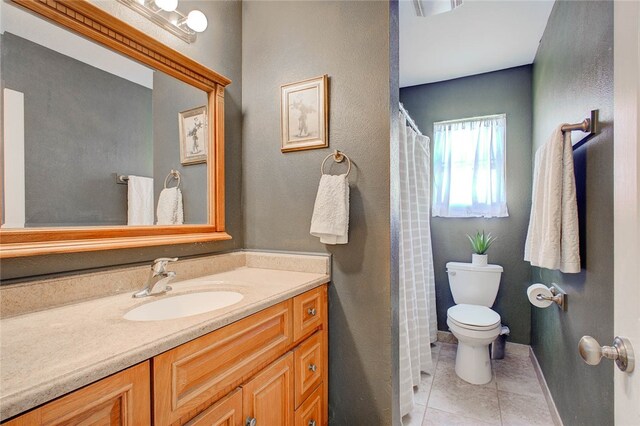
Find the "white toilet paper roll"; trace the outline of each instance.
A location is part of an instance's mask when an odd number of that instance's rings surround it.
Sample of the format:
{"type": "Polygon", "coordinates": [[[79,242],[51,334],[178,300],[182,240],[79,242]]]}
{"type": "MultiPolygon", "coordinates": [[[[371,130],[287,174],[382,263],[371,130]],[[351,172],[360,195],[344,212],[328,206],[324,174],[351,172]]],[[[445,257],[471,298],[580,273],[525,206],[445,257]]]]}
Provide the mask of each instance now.
{"type": "Polygon", "coordinates": [[[549,306],[553,303],[551,300],[538,300],[535,296],[540,295],[551,297],[554,296],[546,285],[540,283],[536,283],[529,286],[527,290],[527,295],[530,302],[533,305],[540,308],[545,308],[549,306]]]}

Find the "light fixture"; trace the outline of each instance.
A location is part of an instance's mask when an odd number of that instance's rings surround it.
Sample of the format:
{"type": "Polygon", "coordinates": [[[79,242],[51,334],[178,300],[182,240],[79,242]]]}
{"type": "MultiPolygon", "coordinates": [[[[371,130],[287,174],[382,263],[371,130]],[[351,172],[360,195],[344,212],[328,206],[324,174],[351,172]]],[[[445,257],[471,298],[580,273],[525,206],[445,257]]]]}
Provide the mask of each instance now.
{"type": "Polygon", "coordinates": [[[171,12],[176,10],[178,4],[178,0],[155,0],[155,5],[159,7],[161,9],[167,12],[171,12]]]}
{"type": "Polygon", "coordinates": [[[208,22],[204,13],[199,10],[192,10],[186,15],[178,10],[178,0],[117,0],[121,3],[127,6],[161,27],[185,41],[192,44],[196,39],[197,33],[202,32],[207,28],[208,22]]]}
{"type": "Polygon", "coordinates": [[[193,10],[188,13],[186,25],[193,30],[197,32],[203,32],[207,28],[208,22],[206,17],[202,11],[198,10],[193,10]]]}
{"type": "Polygon", "coordinates": [[[425,17],[442,13],[451,11],[458,7],[462,5],[463,0],[413,0],[414,5],[417,16],[421,17],[425,17]]]}

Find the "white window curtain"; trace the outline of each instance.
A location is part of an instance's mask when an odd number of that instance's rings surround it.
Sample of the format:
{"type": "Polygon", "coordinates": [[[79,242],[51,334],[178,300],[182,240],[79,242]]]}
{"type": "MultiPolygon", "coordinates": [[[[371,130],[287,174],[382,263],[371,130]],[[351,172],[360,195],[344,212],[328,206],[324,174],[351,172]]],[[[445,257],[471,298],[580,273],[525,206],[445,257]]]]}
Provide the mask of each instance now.
{"type": "Polygon", "coordinates": [[[505,159],[506,114],[482,117],[434,123],[434,177],[432,211],[432,216],[449,217],[508,217],[506,198],[505,159]]]}

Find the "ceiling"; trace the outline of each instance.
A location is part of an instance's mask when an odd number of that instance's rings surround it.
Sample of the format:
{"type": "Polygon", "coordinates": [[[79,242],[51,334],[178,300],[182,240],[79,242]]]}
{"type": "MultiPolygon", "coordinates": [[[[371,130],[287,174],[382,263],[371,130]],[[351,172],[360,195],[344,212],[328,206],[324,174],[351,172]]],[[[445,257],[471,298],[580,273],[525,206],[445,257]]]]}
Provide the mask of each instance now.
{"type": "Polygon", "coordinates": [[[463,4],[453,11],[426,17],[416,17],[413,0],[399,0],[400,28],[400,87],[404,87],[453,79],[532,63],[555,0],[505,0],[501,1],[479,0],[463,0],[463,4]]]}

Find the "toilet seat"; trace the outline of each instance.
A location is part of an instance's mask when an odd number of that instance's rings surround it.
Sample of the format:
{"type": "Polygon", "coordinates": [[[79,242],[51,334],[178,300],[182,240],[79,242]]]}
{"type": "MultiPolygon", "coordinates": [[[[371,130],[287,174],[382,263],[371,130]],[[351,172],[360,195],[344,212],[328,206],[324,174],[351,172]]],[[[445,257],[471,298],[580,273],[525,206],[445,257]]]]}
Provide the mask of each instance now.
{"type": "Polygon", "coordinates": [[[448,309],[447,314],[449,321],[461,328],[480,331],[492,330],[500,326],[501,319],[499,314],[487,307],[478,305],[459,304],[448,309]]]}

